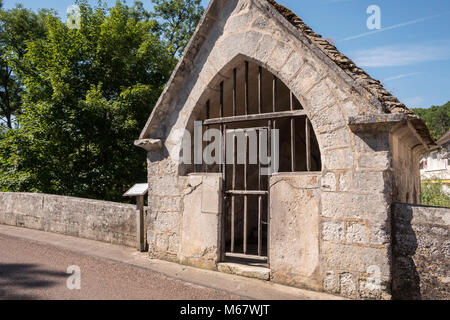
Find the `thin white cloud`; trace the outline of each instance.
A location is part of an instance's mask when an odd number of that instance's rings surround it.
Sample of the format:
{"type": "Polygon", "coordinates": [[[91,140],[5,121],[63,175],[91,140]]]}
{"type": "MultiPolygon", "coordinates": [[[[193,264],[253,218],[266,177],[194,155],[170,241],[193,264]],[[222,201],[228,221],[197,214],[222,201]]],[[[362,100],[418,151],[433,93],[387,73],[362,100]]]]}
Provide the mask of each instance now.
{"type": "Polygon", "coordinates": [[[405,99],[404,100],[405,105],[409,107],[419,107],[423,106],[425,100],[423,97],[415,96],[417,97],[412,97],[405,99]]]}
{"type": "Polygon", "coordinates": [[[389,77],[384,79],[384,81],[390,81],[400,79],[417,75],[422,74],[424,74],[421,72],[414,72],[410,73],[402,74],[395,76],[389,77]]]}
{"type": "Polygon", "coordinates": [[[450,43],[443,43],[436,45],[406,45],[386,46],[378,47],[356,51],[355,54],[351,55],[356,64],[362,67],[392,67],[412,65],[424,62],[448,60],[450,57],[450,43]]]}
{"type": "Polygon", "coordinates": [[[439,14],[435,15],[421,18],[414,20],[394,25],[377,30],[372,31],[363,33],[345,38],[336,41],[336,42],[340,42],[347,41],[364,37],[372,35],[378,33],[383,32],[394,29],[411,25],[415,24],[447,15],[450,13],[450,11],[449,11],[439,14]]]}

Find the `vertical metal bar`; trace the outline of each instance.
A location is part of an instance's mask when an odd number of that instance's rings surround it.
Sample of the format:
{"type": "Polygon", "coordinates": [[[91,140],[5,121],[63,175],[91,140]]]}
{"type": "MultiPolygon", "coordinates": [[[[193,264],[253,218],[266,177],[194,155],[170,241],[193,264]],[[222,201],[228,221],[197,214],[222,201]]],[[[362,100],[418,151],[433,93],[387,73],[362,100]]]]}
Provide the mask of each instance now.
{"type": "Polygon", "coordinates": [[[224,84],[223,80],[220,84],[220,117],[221,119],[224,115],[224,84]]]}
{"type": "Polygon", "coordinates": [[[236,116],[237,114],[237,88],[236,90],[237,82],[237,70],[238,69],[234,68],[233,73],[233,116],[236,116]]]}
{"type": "Polygon", "coordinates": [[[273,81],[273,112],[276,112],[277,106],[278,83],[278,80],[276,76],[274,76],[273,81]]]}
{"type": "MultiPolygon", "coordinates": [[[[235,195],[233,195],[232,198],[232,202],[231,223],[231,252],[234,253],[235,249],[235,200],[235,195]]],[[[234,155],[233,166],[232,187],[232,191],[236,189],[236,174],[237,154],[237,137],[233,136],[233,151],[234,155]]]]}
{"type": "Polygon", "coordinates": [[[245,61],[245,114],[248,115],[249,113],[249,62],[247,61],[245,61]]]}
{"type": "Polygon", "coordinates": [[[263,70],[261,66],[259,66],[258,73],[258,113],[260,114],[262,113],[263,93],[262,95],[263,77],[263,73],[262,75],[263,70]]]}
{"type": "Polygon", "coordinates": [[[296,171],[296,150],[295,127],[295,119],[293,116],[290,120],[291,132],[291,142],[290,140],[291,146],[291,171],[294,172],[296,171]]]}
{"type": "MultiPolygon", "coordinates": [[[[258,255],[262,257],[262,196],[259,196],[258,199],[258,255]]],[[[260,145],[260,140],[261,130],[257,130],[258,135],[257,146],[258,171],[258,190],[262,190],[261,179],[261,167],[260,150],[261,146],[260,145]]]]}
{"type": "Polygon", "coordinates": [[[222,177],[222,196],[223,194],[222,203],[221,226],[221,261],[225,260],[226,243],[225,234],[225,221],[227,196],[226,195],[226,162],[224,161],[225,157],[226,149],[226,135],[227,125],[221,125],[220,128],[222,135],[221,143],[222,143],[221,147],[222,177]]]}
{"type": "MultiPolygon", "coordinates": [[[[296,164],[295,153],[296,152],[295,147],[295,118],[292,117],[290,120],[291,131],[290,135],[291,139],[290,143],[291,145],[291,170],[293,173],[296,169],[295,164],[296,164]]],[[[290,93],[290,110],[293,111],[294,109],[294,96],[292,90],[290,93]]]]}
{"type": "Polygon", "coordinates": [[[306,148],[306,161],[307,171],[311,171],[311,158],[310,133],[310,122],[307,116],[306,118],[305,124],[305,128],[306,134],[305,132],[306,148]]]}
{"type": "MultiPolygon", "coordinates": [[[[244,227],[243,234],[243,253],[247,255],[247,235],[248,213],[248,197],[245,193],[244,198],[244,218],[243,229],[244,227]]],[[[247,191],[248,185],[248,176],[247,178],[248,170],[248,136],[246,132],[245,135],[245,152],[244,173],[244,190],[247,191]]]]}
{"type": "MultiPolygon", "coordinates": [[[[267,217],[266,215],[267,223],[267,245],[266,243],[267,249],[267,262],[270,266],[270,217],[271,213],[270,202],[270,176],[268,176],[267,187],[268,192],[267,199],[267,217]]],[[[272,157],[272,121],[269,120],[268,125],[269,129],[268,130],[268,144],[269,142],[268,155],[270,157],[272,157]]]]}
{"type": "Polygon", "coordinates": [[[258,256],[262,256],[262,196],[259,196],[258,201],[258,256]]]}
{"type": "MultiPolygon", "coordinates": [[[[206,105],[206,120],[210,119],[210,100],[207,100],[206,105]]],[[[205,164],[205,171],[207,174],[209,169],[207,164],[205,164]]],[[[208,131],[209,127],[207,124],[205,127],[205,131],[208,131]]],[[[202,144],[203,146],[202,150],[204,150],[204,145],[205,147],[204,143],[202,144]]]]}

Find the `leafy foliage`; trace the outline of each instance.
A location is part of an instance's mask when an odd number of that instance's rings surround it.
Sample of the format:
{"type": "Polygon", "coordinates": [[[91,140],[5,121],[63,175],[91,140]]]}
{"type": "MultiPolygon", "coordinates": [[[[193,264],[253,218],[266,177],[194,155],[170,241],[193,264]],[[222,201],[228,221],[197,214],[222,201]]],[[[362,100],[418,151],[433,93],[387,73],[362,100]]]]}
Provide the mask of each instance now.
{"type": "Polygon", "coordinates": [[[20,110],[21,104],[22,85],[19,79],[13,71],[12,64],[20,64],[22,59],[27,51],[27,42],[33,39],[39,39],[44,37],[45,31],[43,23],[43,19],[46,13],[44,10],[37,14],[26,9],[19,5],[15,8],[10,10],[0,10],[0,113],[1,125],[5,125],[9,128],[13,127],[14,118],[20,110]]]}
{"type": "Polygon", "coordinates": [[[177,56],[181,55],[197,25],[204,11],[202,7],[200,6],[201,0],[151,0],[154,5],[154,12],[152,16],[158,19],[159,23],[158,27],[158,31],[166,43],[173,56],[177,56]]]}
{"type": "MultiPolygon", "coordinates": [[[[81,11],[81,29],[69,29],[51,10],[39,14],[45,32],[43,36],[33,36],[26,44],[21,59],[5,57],[22,85],[20,110],[17,114],[17,128],[0,130],[0,190],[38,192],[117,201],[123,201],[122,194],[132,184],[146,180],[146,170],[145,153],[134,146],[132,141],[137,138],[172,71],[177,62],[173,50],[166,45],[169,40],[162,37],[159,31],[161,21],[157,21],[137,1],[131,8],[118,0],[114,7],[108,8],[102,3],[93,8],[85,1],[78,1],[81,11]]],[[[174,25],[174,32],[184,39],[190,38],[185,28],[177,29],[174,25]]],[[[196,21],[196,17],[185,13],[184,19],[196,21]]],[[[180,43],[178,48],[182,49],[184,44],[180,43]]]]}
{"type": "Polygon", "coordinates": [[[438,183],[422,183],[422,204],[431,206],[444,207],[450,207],[450,197],[442,191],[442,184],[438,183]]]}
{"type": "Polygon", "coordinates": [[[433,106],[427,109],[422,108],[411,109],[424,120],[430,130],[430,132],[435,139],[438,140],[450,129],[450,101],[445,104],[441,106],[433,106]]]}

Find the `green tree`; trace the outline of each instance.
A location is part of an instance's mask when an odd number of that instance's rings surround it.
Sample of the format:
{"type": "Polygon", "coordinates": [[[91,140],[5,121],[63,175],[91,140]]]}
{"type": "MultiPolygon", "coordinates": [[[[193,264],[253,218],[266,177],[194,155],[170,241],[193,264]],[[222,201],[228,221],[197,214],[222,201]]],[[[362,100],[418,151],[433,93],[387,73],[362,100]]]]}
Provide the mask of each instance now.
{"type": "Polygon", "coordinates": [[[154,11],[152,16],[156,18],[159,23],[158,30],[162,38],[166,43],[173,56],[179,57],[183,52],[189,41],[199,21],[203,14],[204,10],[200,4],[202,0],[151,0],[154,5],[154,11]]]}
{"type": "Polygon", "coordinates": [[[27,50],[27,42],[29,41],[43,38],[45,34],[45,30],[43,21],[46,11],[42,11],[37,14],[18,5],[13,9],[7,10],[3,10],[0,3],[0,118],[2,121],[2,125],[6,125],[8,128],[12,128],[14,117],[20,112],[22,87],[20,80],[13,71],[12,64],[19,65],[27,50]]]}
{"type": "Polygon", "coordinates": [[[412,110],[424,120],[430,130],[430,132],[435,139],[438,140],[450,129],[450,101],[445,104],[441,106],[433,106],[430,108],[417,108],[412,110]]]}
{"type": "MultiPolygon", "coordinates": [[[[173,22],[172,15],[177,15],[174,7],[165,16],[160,13],[163,8],[155,8],[155,12],[147,12],[140,1],[129,7],[123,2],[117,1],[115,7],[109,8],[102,2],[92,8],[86,1],[77,1],[81,12],[81,20],[78,28],[69,28],[52,10],[38,13],[44,30],[43,35],[28,37],[23,50],[3,56],[20,84],[20,113],[16,113],[16,125],[12,129],[0,128],[0,191],[39,192],[117,201],[123,201],[122,194],[132,184],[146,180],[146,168],[145,153],[132,145],[137,138],[165,85],[177,61],[178,52],[183,49],[194,29],[202,10],[197,1],[176,1],[183,12],[178,14],[179,23],[173,22]],[[169,33],[163,32],[163,25],[171,29],[169,33]]],[[[5,20],[4,27],[11,28],[10,22],[5,20]]],[[[33,28],[24,23],[24,29],[33,28]]]]}
{"type": "Polygon", "coordinates": [[[81,10],[81,29],[70,29],[55,15],[48,14],[45,18],[46,38],[28,42],[27,50],[20,64],[16,64],[14,70],[25,85],[22,97],[22,113],[17,118],[19,128],[4,132],[0,145],[0,188],[5,191],[30,191],[111,200],[122,200],[121,195],[130,184],[146,180],[145,157],[143,152],[133,146],[133,141],[140,133],[176,62],[171,53],[160,40],[158,34],[154,32],[156,22],[136,14],[141,8],[127,6],[120,2],[108,10],[103,6],[92,7],[84,1],[78,3],[81,10]]]}

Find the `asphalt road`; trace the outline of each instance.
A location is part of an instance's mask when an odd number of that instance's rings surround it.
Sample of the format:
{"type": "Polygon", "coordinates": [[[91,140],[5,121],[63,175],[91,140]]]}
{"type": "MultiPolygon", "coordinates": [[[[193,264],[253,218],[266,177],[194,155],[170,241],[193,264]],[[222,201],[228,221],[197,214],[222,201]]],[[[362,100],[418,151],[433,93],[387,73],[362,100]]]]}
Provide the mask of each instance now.
{"type": "MultiPolygon", "coordinates": [[[[121,299],[144,300],[170,300],[174,299],[205,300],[211,299],[220,300],[239,299],[239,297],[222,291],[191,284],[187,282],[171,278],[156,272],[126,264],[74,252],[46,244],[0,234],[0,299],[62,299],[110,300],[121,299]],[[78,266],[81,272],[80,279],[81,290],[70,290],[67,286],[67,281],[70,276],[67,272],[68,266],[78,266]]],[[[72,284],[77,284],[75,280],[72,284]]]]}

